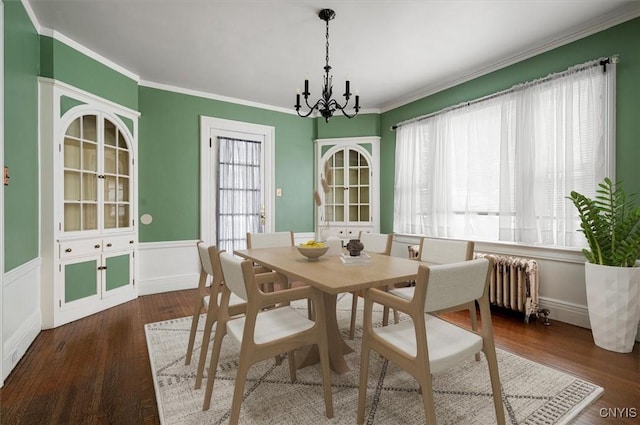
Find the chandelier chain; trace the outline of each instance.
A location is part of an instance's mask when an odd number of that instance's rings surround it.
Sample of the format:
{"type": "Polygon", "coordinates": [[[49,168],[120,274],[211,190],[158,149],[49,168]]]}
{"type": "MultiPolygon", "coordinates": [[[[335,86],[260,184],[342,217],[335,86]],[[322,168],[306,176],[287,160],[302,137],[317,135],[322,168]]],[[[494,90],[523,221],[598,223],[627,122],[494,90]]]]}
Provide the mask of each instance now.
{"type": "Polygon", "coordinates": [[[326,23],[326,67],[328,73],[329,65],[329,20],[327,20],[326,23]]]}

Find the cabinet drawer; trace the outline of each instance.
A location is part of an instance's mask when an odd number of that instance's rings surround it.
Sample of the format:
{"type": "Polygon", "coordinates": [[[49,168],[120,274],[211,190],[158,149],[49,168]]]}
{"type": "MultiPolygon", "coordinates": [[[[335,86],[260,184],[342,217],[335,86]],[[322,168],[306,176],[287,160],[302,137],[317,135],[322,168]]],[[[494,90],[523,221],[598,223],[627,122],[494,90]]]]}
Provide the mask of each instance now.
{"type": "Polygon", "coordinates": [[[68,241],[60,242],[59,247],[59,255],[61,259],[71,258],[81,256],[100,253],[102,249],[102,239],[85,239],[87,240],[68,241]]]}
{"type": "Polygon", "coordinates": [[[124,235],[120,236],[114,236],[104,237],[102,246],[103,252],[119,251],[127,249],[133,249],[135,245],[135,235],[124,235]]]}

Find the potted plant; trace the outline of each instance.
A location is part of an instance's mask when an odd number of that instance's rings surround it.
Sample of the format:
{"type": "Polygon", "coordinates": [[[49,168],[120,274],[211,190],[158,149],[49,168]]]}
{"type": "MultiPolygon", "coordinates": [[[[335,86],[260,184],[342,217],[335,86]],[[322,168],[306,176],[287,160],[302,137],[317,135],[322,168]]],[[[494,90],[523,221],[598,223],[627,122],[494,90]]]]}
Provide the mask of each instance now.
{"type": "Polygon", "coordinates": [[[620,182],[614,184],[608,177],[600,185],[594,200],[572,190],[570,198],[578,211],[581,223],[580,231],[585,235],[589,248],[581,250],[587,259],[585,266],[585,276],[588,310],[594,341],[598,346],[613,351],[626,353],[632,351],[640,318],[640,263],[637,259],[640,255],[640,207],[634,205],[635,194],[627,197],[620,182]]]}

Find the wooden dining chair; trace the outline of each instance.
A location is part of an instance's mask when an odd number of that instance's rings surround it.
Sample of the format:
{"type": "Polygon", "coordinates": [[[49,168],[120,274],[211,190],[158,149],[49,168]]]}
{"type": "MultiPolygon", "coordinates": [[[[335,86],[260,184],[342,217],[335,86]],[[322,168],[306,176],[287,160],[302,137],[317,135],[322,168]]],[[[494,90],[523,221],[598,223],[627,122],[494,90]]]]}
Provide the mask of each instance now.
{"type": "Polygon", "coordinates": [[[501,425],[505,424],[504,407],[502,403],[501,388],[488,299],[489,281],[491,260],[483,258],[475,260],[433,266],[419,265],[414,296],[410,299],[405,299],[377,289],[366,289],[365,294],[365,310],[360,371],[357,423],[364,424],[370,351],[375,351],[410,374],[418,381],[422,393],[425,415],[425,423],[436,424],[432,380],[432,374],[451,368],[476,353],[483,352],[487,360],[497,422],[501,425]],[[428,313],[442,310],[467,309],[469,304],[478,302],[483,327],[480,331],[459,326],[428,313]],[[374,302],[405,312],[412,319],[383,327],[373,327],[372,312],[374,302]]]}
{"type": "MultiPolygon", "coordinates": [[[[256,233],[248,232],[246,238],[248,249],[257,248],[269,248],[276,247],[293,246],[295,245],[293,232],[289,231],[282,231],[278,232],[256,233]]],[[[294,281],[289,281],[289,286],[294,287],[304,285],[300,282],[294,281]]],[[[308,313],[308,317],[312,319],[312,307],[310,302],[307,306],[308,313]]]]}
{"type": "Polygon", "coordinates": [[[318,345],[323,382],[326,418],[333,418],[333,407],[330,378],[327,332],[325,320],[313,321],[301,315],[287,303],[295,300],[308,299],[313,303],[318,318],[323,318],[325,314],[321,294],[317,289],[307,286],[287,289],[266,293],[260,290],[260,284],[280,278],[276,272],[253,274],[251,261],[238,258],[226,253],[220,253],[220,262],[224,278],[221,307],[214,338],[214,345],[211,357],[203,410],[209,409],[223,338],[228,334],[239,345],[239,359],[229,423],[234,424],[238,423],[248,369],[255,363],[287,352],[292,384],[296,379],[296,367],[294,350],[309,345],[318,345]],[[228,304],[232,293],[247,301],[246,315],[234,318],[229,315],[228,304]],[[264,307],[278,304],[278,307],[264,310],[264,307]]]}
{"type": "MultiPolygon", "coordinates": [[[[190,365],[199,321],[202,312],[206,311],[206,316],[201,345],[195,384],[195,389],[200,389],[212,328],[217,318],[221,296],[222,276],[218,258],[218,251],[214,245],[208,247],[201,241],[197,241],[197,247],[200,263],[200,272],[198,288],[196,293],[195,302],[185,361],[185,365],[190,365]]],[[[231,315],[243,314],[246,307],[245,301],[236,296],[230,297],[229,310],[231,315]]]]}
{"type": "MultiPolygon", "coordinates": [[[[294,246],[294,234],[290,231],[282,231],[278,232],[269,232],[263,233],[251,232],[247,232],[246,238],[247,249],[260,248],[266,248],[290,246],[294,246]]],[[[270,270],[264,269],[262,271],[268,271],[270,270]]],[[[275,289],[271,287],[270,290],[275,289]]]]}
{"type": "MultiPolygon", "coordinates": [[[[422,237],[420,242],[417,260],[425,263],[429,265],[438,265],[470,260],[474,257],[474,241],[426,237],[422,237]]],[[[391,288],[388,292],[406,299],[413,297],[414,291],[414,286],[399,288],[391,288]]],[[[468,308],[472,329],[477,329],[477,312],[475,304],[471,303],[468,308]]],[[[479,353],[475,359],[480,360],[479,353]]]]}
{"type": "MultiPolygon", "coordinates": [[[[392,234],[386,234],[366,232],[360,232],[359,239],[364,246],[363,251],[366,252],[376,253],[390,256],[392,244],[392,234]]],[[[352,294],[352,303],[350,323],[349,339],[353,339],[355,334],[355,325],[357,313],[357,304],[361,294],[355,290],[352,294]]],[[[383,324],[386,325],[388,321],[389,310],[384,308],[383,315],[383,324]]],[[[394,312],[396,324],[399,319],[397,312],[394,312]]]]}

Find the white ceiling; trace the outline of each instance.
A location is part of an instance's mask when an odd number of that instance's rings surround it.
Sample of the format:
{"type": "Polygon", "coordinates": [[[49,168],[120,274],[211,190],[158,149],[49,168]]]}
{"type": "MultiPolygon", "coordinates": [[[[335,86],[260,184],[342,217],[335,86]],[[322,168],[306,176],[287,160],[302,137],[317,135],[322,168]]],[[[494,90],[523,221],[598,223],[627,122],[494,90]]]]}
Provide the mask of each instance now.
{"type": "Polygon", "coordinates": [[[302,89],[305,76],[310,79],[311,99],[318,99],[325,57],[325,24],[317,15],[321,8],[335,9],[336,19],[330,22],[330,64],[333,69],[335,94],[343,94],[345,77],[350,76],[352,91],[358,90],[364,110],[387,110],[434,92],[640,15],[640,2],[624,0],[478,0],[406,1],[362,0],[338,1],[234,0],[25,0],[35,15],[40,32],[75,42],[138,76],[142,84],[171,86],[293,111],[296,89],[302,89]]]}

